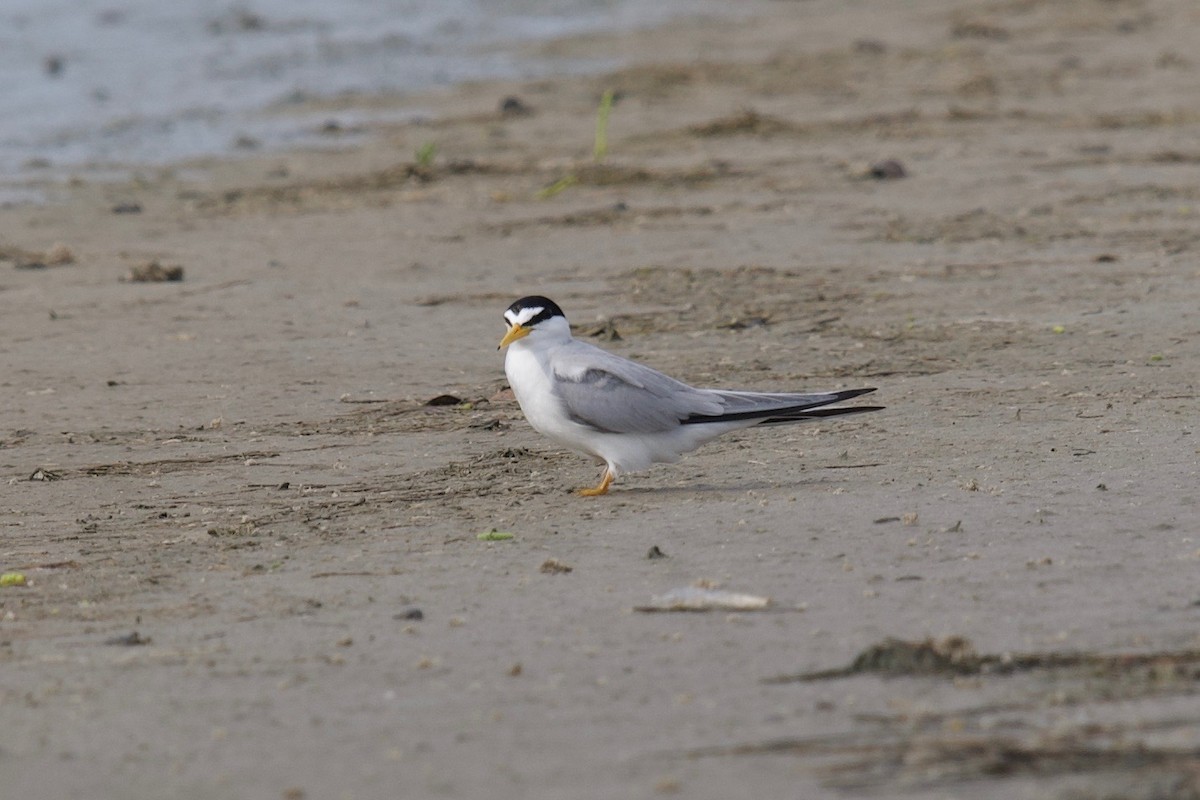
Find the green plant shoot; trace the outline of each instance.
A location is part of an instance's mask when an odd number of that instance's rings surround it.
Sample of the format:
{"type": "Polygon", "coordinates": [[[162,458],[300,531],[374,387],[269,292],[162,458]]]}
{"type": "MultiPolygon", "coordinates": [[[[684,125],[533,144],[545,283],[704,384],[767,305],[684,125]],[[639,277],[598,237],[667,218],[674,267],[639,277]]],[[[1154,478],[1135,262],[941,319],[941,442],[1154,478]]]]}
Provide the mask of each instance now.
{"type": "Polygon", "coordinates": [[[614,93],[612,89],[606,89],[602,95],[597,113],[593,158],[596,163],[601,162],[607,154],[608,146],[607,128],[611,111],[614,101],[614,93]]]}
{"type": "Polygon", "coordinates": [[[436,154],[437,146],[433,141],[425,143],[418,147],[415,153],[415,162],[418,167],[425,168],[431,167],[436,154]]]}

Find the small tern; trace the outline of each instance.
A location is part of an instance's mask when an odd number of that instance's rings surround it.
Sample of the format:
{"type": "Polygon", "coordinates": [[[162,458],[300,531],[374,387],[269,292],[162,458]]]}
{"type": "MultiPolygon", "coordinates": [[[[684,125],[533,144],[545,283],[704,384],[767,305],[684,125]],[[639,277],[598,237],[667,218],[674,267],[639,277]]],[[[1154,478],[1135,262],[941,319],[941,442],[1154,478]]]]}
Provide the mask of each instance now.
{"type": "Polygon", "coordinates": [[[702,444],[732,431],[759,425],[775,425],[880,410],[880,406],[828,407],[835,403],[876,391],[872,388],[812,393],[775,393],[694,388],[653,369],[573,338],[566,318],[559,306],[544,296],[529,296],[515,301],[504,313],[508,329],[497,349],[506,347],[505,374],[525,416],[535,430],[568,448],[588,454],[606,466],[598,486],[579,490],[582,496],[604,495],[618,475],[645,469],[654,463],[671,462],[702,444]]]}

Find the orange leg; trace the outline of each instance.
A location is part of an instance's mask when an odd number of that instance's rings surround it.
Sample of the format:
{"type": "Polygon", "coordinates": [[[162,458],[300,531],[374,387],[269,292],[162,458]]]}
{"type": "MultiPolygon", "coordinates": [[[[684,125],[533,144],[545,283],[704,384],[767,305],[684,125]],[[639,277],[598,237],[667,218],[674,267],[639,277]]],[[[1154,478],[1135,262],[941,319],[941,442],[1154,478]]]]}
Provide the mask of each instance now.
{"type": "Polygon", "coordinates": [[[593,488],[587,488],[578,490],[578,495],[586,497],[592,497],[607,494],[610,486],[614,479],[612,473],[606,468],[600,484],[593,488]]]}

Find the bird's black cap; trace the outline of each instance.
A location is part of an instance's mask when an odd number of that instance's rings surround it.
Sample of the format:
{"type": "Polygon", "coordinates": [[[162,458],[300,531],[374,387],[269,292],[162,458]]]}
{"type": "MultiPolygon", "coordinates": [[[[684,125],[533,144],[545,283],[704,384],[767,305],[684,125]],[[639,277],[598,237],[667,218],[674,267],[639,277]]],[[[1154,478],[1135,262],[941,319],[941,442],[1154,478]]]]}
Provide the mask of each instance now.
{"type": "Polygon", "coordinates": [[[542,309],[522,324],[529,327],[556,316],[565,317],[564,313],[555,302],[543,296],[528,296],[520,299],[511,304],[507,310],[514,316],[519,316],[522,311],[528,309],[542,309]]]}

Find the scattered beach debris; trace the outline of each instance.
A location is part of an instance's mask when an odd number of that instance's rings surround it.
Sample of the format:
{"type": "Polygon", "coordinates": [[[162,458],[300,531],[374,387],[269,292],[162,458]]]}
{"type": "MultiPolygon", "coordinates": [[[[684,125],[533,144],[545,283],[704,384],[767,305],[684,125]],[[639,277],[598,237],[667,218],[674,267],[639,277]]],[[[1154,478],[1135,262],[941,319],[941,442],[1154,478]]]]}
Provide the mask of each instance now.
{"type": "Polygon", "coordinates": [[[768,136],[787,131],[791,127],[789,123],[781,119],[760,113],[750,108],[746,108],[731,116],[717,119],[709,122],[690,126],[688,130],[691,134],[701,137],[713,137],[746,134],[761,136],[768,136]]]}
{"type": "Polygon", "coordinates": [[[29,476],[28,480],[33,481],[40,481],[47,482],[61,479],[61,474],[57,472],[43,468],[38,468],[29,476]]]}
{"type": "MultiPolygon", "coordinates": [[[[787,737],[693,751],[692,756],[790,753],[849,759],[829,762],[819,770],[833,786],[894,785],[899,779],[929,786],[990,776],[1085,774],[1111,778],[1119,770],[1132,771],[1137,779],[1150,775],[1161,776],[1168,786],[1193,786],[1198,748],[1193,744],[1157,744],[1164,731],[1194,729],[1194,721],[1187,715],[1146,727],[1139,721],[1106,723],[1084,715],[1077,724],[1057,724],[1050,730],[1031,729],[1021,712],[1040,713],[1049,695],[1055,704],[1173,696],[1192,693],[1200,672],[1200,650],[1115,653],[1076,651],[982,654],[963,636],[911,641],[889,638],[862,651],[849,665],[840,668],[763,679],[766,684],[844,679],[864,675],[961,680],[967,675],[973,688],[990,676],[1032,675],[1036,680],[1030,693],[1020,692],[1022,699],[998,705],[991,702],[944,711],[871,715],[876,734],[853,733],[847,736],[787,737]]],[[[1152,792],[1118,793],[1122,797],[1158,796],[1152,792]]],[[[1178,796],[1194,797],[1193,791],[1178,796]]]]}
{"type": "Polygon", "coordinates": [[[327,136],[337,136],[348,132],[352,132],[354,129],[348,127],[336,119],[331,119],[326,120],[318,126],[317,131],[319,134],[327,136]]]}
{"type": "Polygon", "coordinates": [[[152,638],[142,636],[136,631],[132,631],[131,633],[121,636],[112,637],[104,641],[104,645],[129,647],[149,645],[152,641],[152,638]]]}
{"type": "Polygon", "coordinates": [[[22,567],[19,569],[33,569],[40,570],[63,569],[77,569],[80,567],[79,563],[73,560],[59,561],[29,564],[22,567]]]}
{"type": "Polygon", "coordinates": [[[764,610],[773,603],[769,597],[726,591],[699,586],[692,586],[674,589],[660,595],[653,596],[648,604],[635,607],[636,612],[672,612],[676,611],[699,612],[715,610],[746,611],[764,610]]]}
{"type": "Polygon", "coordinates": [[[736,317],[725,323],[715,326],[719,329],[733,330],[735,331],[768,326],[770,323],[770,315],[767,314],[736,317]]]}
{"type": "Polygon", "coordinates": [[[215,36],[234,34],[242,32],[256,32],[266,30],[268,21],[261,15],[242,7],[235,7],[209,20],[206,26],[209,33],[215,36]]]}
{"type": "Polygon", "coordinates": [[[164,265],[156,259],[138,264],[130,268],[126,276],[122,278],[122,282],[173,282],[182,281],[184,277],[184,268],[179,265],[164,265]]]}
{"type": "Polygon", "coordinates": [[[71,264],[75,262],[75,256],[71,248],[67,245],[58,241],[45,251],[42,259],[47,266],[55,266],[71,264]]]}
{"type": "Polygon", "coordinates": [[[549,558],[543,562],[539,568],[540,572],[546,574],[564,574],[572,572],[574,567],[553,558],[549,558]]]}
{"type": "Polygon", "coordinates": [[[207,535],[214,538],[254,536],[257,527],[251,522],[243,522],[238,524],[225,526],[215,526],[207,529],[207,535]]]}
{"type": "Polygon", "coordinates": [[[1147,670],[1151,678],[1160,682],[1176,679],[1193,680],[1200,678],[1200,650],[1150,653],[1108,654],[1081,652],[1012,653],[980,654],[968,638],[952,635],[938,639],[929,638],[919,641],[908,641],[890,637],[861,651],[849,665],[837,668],[766,678],[763,683],[808,682],[843,678],[864,674],[877,674],[892,677],[944,675],[1011,674],[1036,670],[1073,669],[1096,675],[1130,675],[1136,670],[1147,670]]]}
{"type": "Polygon", "coordinates": [[[951,30],[951,37],[962,39],[988,39],[996,41],[1008,40],[1011,34],[1006,28],[992,22],[983,20],[965,20],[954,25],[951,30]]]}
{"type": "MultiPolygon", "coordinates": [[[[928,638],[922,641],[909,641],[893,638],[889,638],[862,651],[848,667],[809,674],[808,679],[797,676],[797,680],[817,680],[823,677],[833,677],[838,674],[852,675],[866,673],[900,676],[951,674],[959,675],[976,673],[980,670],[981,659],[970,641],[960,636],[950,636],[939,639],[928,638]]],[[[768,682],[780,682],[774,678],[768,682]]]]}
{"type": "Polygon", "coordinates": [[[887,52],[888,47],[885,42],[875,39],[864,38],[855,40],[852,44],[852,50],[856,53],[867,55],[881,55],[887,52]]]}
{"type": "Polygon", "coordinates": [[[26,576],[20,572],[5,572],[0,575],[0,587],[23,587],[29,585],[26,576]]]}
{"type": "MultiPolygon", "coordinates": [[[[885,730],[874,738],[850,735],[815,738],[785,737],[764,741],[691,750],[691,758],[739,755],[785,754],[818,756],[826,761],[816,771],[830,788],[855,789],[896,787],[944,787],[954,782],[1025,776],[1043,779],[1055,776],[1092,776],[1103,781],[1092,791],[1083,790],[1052,795],[1065,798],[1108,797],[1147,800],[1154,798],[1192,798],[1196,796],[1195,766],[1200,750],[1195,747],[1154,744],[1128,736],[1138,729],[1092,722],[1076,726],[1064,726],[1028,737],[993,732],[904,735],[896,732],[901,725],[912,726],[911,718],[902,722],[886,717],[879,719],[885,730]],[[1132,776],[1128,787],[1113,788],[1122,773],[1132,776]]],[[[971,713],[941,718],[946,729],[968,725],[968,718],[980,712],[974,709],[971,713]]],[[[995,717],[994,709],[987,709],[989,716],[995,717]]],[[[1183,728],[1178,722],[1167,727],[1183,728]]]]}
{"type": "Polygon", "coordinates": [[[70,247],[58,241],[45,251],[26,250],[19,248],[0,248],[0,260],[11,260],[15,269],[22,270],[39,270],[51,267],[66,265],[74,263],[76,259],[74,253],[70,247]]]}
{"type": "Polygon", "coordinates": [[[611,319],[605,319],[591,325],[580,327],[577,331],[577,335],[591,338],[595,338],[605,341],[621,341],[622,337],[616,327],[615,322],[611,319]]]}

